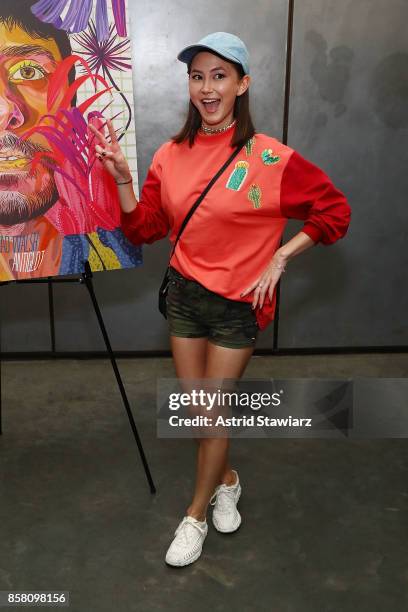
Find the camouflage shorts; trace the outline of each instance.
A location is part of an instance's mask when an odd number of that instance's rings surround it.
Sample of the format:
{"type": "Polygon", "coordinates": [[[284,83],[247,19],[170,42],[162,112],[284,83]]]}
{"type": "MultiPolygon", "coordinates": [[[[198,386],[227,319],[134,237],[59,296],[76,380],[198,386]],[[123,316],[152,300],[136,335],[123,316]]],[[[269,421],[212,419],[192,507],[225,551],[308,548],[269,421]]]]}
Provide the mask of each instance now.
{"type": "Polygon", "coordinates": [[[242,348],[255,346],[258,330],[255,312],[252,309],[250,303],[231,300],[223,297],[207,289],[197,282],[184,278],[175,268],[170,267],[170,281],[167,298],[167,316],[169,324],[170,334],[174,336],[192,338],[207,337],[212,343],[229,348],[242,348]]]}

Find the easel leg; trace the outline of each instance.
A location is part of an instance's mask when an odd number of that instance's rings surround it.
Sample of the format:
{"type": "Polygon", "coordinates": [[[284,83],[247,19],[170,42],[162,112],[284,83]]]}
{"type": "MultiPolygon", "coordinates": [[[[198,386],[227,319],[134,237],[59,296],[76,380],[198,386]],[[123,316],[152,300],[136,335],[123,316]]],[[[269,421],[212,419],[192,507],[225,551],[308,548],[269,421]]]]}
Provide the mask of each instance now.
{"type": "Polygon", "coordinates": [[[48,289],[49,309],[50,327],[51,349],[52,353],[55,353],[56,349],[55,330],[54,302],[53,286],[52,277],[48,277],[48,289]]]}
{"type": "Polygon", "coordinates": [[[122,398],[129,420],[133,432],[139,451],[151,492],[156,494],[156,490],[144,452],[134,419],[118,367],[116,361],[99,307],[93,287],[92,278],[92,273],[88,262],[86,265],[86,271],[82,276],[82,282],[84,282],[89,292],[100,327],[111,362],[122,398]]]}

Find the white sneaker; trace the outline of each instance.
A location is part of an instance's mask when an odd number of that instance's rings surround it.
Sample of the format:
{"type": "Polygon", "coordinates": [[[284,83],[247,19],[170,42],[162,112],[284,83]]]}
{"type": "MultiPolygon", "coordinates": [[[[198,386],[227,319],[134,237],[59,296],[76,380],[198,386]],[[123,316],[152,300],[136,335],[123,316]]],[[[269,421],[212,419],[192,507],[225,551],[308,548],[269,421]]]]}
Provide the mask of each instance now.
{"type": "Polygon", "coordinates": [[[202,547],[208,531],[208,526],[206,521],[199,521],[190,516],[185,516],[180,523],[175,532],[175,537],[168,550],[165,559],[166,563],[173,566],[184,566],[194,562],[200,557],[202,551],[202,547]]]}
{"type": "Polygon", "coordinates": [[[234,469],[236,475],[237,481],[234,485],[230,486],[222,484],[217,487],[214,494],[210,500],[210,504],[215,506],[213,511],[212,520],[215,528],[219,531],[225,533],[235,532],[239,527],[241,523],[241,516],[237,508],[237,504],[241,494],[241,489],[238,474],[234,469]]]}

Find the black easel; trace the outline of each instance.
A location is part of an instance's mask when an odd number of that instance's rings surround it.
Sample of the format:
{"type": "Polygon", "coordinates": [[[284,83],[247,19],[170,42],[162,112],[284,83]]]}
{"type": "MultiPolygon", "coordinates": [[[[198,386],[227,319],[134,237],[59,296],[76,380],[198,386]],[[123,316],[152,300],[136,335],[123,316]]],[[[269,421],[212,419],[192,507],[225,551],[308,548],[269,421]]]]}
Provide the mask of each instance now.
{"type": "MultiPolygon", "coordinates": [[[[55,335],[53,309],[53,300],[52,285],[55,283],[79,283],[84,284],[88,290],[95,312],[111,363],[127,414],[136,442],[145,472],[150,488],[151,493],[156,493],[156,490],[145,455],[126,393],[108,335],[94,290],[92,281],[93,275],[89,263],[85,261],[85,270],[80,277],[70,278],[62,278],[54,277],[1,282],[0,286],[14,282],[30,284],[43,283],[47,283],[49,291],[50,320],[51,330],[51,338],[53,351],[55,351],[55,335]]],[[[2,434],[2,419],[1,380],[1,343],[0,345],[0,434],[2,434]]],[[[1,328],[0,330],[0,344],[1,342],[1,328]]]]}

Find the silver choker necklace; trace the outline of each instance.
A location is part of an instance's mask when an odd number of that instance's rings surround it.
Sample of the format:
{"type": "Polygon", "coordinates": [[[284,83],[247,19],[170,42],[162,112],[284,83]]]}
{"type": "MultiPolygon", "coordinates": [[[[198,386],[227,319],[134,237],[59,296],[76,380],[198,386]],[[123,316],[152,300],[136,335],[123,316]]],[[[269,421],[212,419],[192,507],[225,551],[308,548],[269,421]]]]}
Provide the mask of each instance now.
{"type": "Polygon", "coordinates": [[[212,128],[201,125],[200,130],[205,134],[214,134],[224,132],[231,128],[236,122],[235,118],[229,125],[219,128],[212,128]]]}

